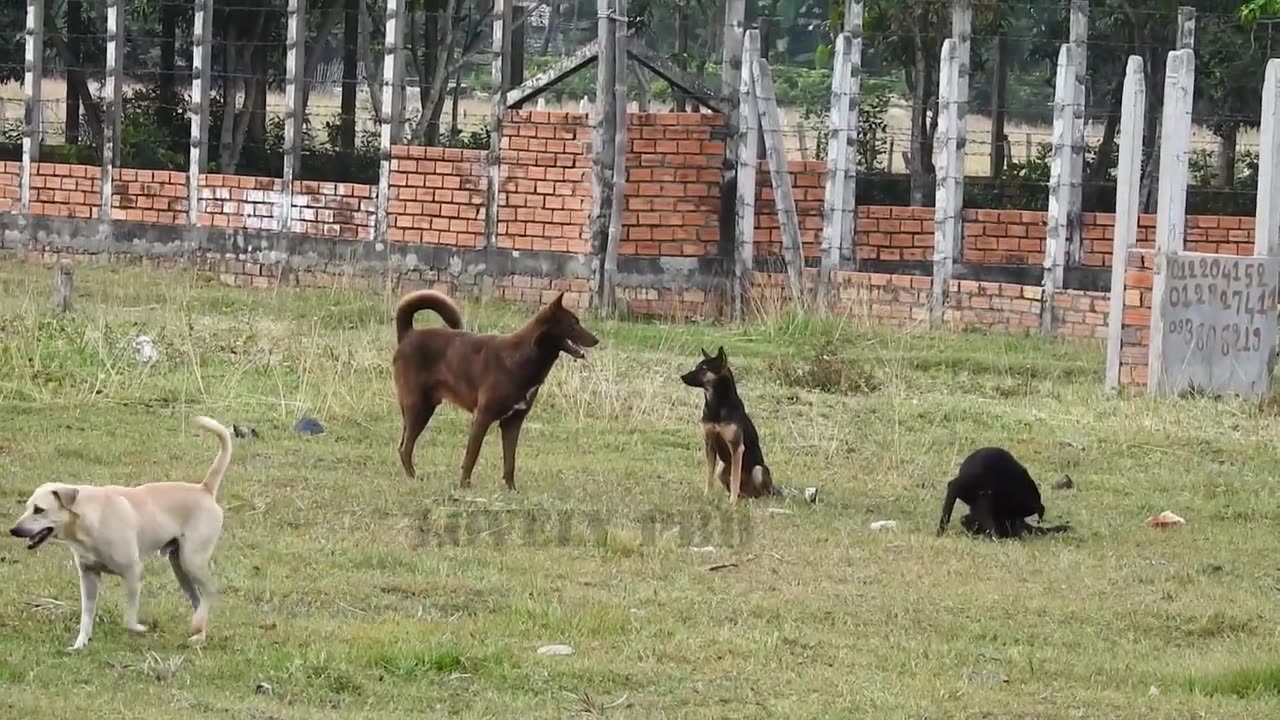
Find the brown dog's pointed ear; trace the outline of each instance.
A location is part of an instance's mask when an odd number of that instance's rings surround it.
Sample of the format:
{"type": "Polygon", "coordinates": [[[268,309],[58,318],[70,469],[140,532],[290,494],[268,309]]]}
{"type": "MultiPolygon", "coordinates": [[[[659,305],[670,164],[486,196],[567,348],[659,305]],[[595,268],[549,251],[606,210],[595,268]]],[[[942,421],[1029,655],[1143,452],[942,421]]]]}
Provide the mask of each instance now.
{"type": "Polygon", "coordinates": [[[70,486],[64,486],[52,491],[53,495],[63,509],[71,510],[78,497],[78,489],[70,486]]]}
{"type": "Polygon", "coordinates": [[[563,300],[564,294],[562,290],[550,304],[553,307],[558,309],[563,307],[563,300]]]}

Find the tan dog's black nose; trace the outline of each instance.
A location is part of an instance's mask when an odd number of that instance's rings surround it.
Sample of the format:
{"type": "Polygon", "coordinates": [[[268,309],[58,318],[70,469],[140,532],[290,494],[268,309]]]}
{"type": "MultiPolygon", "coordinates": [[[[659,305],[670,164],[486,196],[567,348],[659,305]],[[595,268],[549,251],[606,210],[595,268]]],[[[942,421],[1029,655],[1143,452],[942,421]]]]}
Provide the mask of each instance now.
{"type": "Polygon", "coordinates": [[[24,537],[19,527],[15,526],[9,529],[9,534],[15,537],[24,537]]]}

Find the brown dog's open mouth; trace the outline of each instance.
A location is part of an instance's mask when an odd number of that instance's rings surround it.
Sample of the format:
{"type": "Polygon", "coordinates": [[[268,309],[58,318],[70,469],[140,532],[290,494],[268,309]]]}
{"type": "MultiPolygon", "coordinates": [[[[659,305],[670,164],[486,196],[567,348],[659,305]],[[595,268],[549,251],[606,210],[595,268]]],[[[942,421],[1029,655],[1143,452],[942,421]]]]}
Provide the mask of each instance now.
{"type": "Polygon", "coordinates": [[[52,536],[53,532],[53,527],[47,527],[40,530],[28,538],[27,549],[32,550],[40,546],[52,536]]]}
{"type": "Polygon", "coordinates": [[[583,348],[572,340],[564,339],[563,342],[563,351],[578,360],[581,360],[585,359],[585,352],[583,348]]]}

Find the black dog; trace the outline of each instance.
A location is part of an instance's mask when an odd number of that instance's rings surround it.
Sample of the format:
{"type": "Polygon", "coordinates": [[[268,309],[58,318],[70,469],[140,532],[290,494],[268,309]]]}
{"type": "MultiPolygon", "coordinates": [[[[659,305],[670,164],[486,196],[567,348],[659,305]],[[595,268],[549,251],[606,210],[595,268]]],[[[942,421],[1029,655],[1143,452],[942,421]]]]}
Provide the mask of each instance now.
{"type": "Polygon", "coordinates": [[[1025,534],[1035,535],[1067,532],[1070,528],[1065,525],[1048,527],[1028,524],[1024,518],[1035,514],[1041,522],[1045,511],[1038,488],[1025,467],[1006,450],[996,447],[986,447],[974,451],[963,461],[955,478],[949,482],[937,533],[941,537],[949,524],[956,499],[963,501],[972,511],[961,518],[961,524],[969,533],[997,538],[1018,538],[1025,534]]]}
{"type": "Polygon", "coordinates": [[[724,348],[720,347],[716,356],[712,356],[702,349],[703,358],[694,369],[682,375],[681,379],[686,385],[702,388],[706,395],[701,419],[706,463],[706,493],[710,493],[715,481],[717,459],[722,465],[718,474],[721,484],[730,492],[730,502],[736,502],[739,495],[754,498],[776,494],[769,468],[765,465],[758,434],[737,391],[736,385],[724,348]]]}

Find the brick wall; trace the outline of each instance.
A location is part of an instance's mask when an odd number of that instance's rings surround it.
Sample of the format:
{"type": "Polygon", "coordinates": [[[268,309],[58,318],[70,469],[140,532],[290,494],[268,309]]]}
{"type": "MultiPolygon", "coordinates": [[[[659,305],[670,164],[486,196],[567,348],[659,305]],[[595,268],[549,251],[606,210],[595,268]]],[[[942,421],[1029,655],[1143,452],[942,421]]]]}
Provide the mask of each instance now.
{"type": "Polygon", "coordinates": [[[182,172],[142,170],[119,168],[113,174],[112,219],[120,221],[176,225],[186,225],[188,204],[186,174],[182,172]]]}
{"type": "Polygon", "coordinates": [[[86,219],[98,218],[101,200],[101,179],[99,167],[95,166],[40,162],[33,164],[31,211],[33,215],[86,219]]]}
{"type": "MultiPolygon", "coordinates": [[[[481,247],[484,242],[485,206],[484,151],[410,146],[393,146],[388,209],[388,239],[394,242],[439,244],[467,247],[481,247]]],[[[369,188],[370,207],[372,208],[373,188],[369,188]]]]}
{"type": "Polygon", "coordinates": [[[518,111],[512,114],[505,128],[502,144],[503,173],[499,203],[498,248],[519,250],[546,250],[577,253],[587,252],[589,242],[588,226],[590,206],[591,131],[585,114],[518,111]]]}
{"type": "MultiPolygon", "coordinates": [[[[835,294],[835,314],[859,321],[898,326],[904,326],[927,322],[931,279],[926,277],[850,271],[840,271],[833,274],[835,294]]],[[[765,314],[785,311],[790,304],[788,279],[785,273],[755,272],[751,279],[751,312],[765,314]]],[[[806,286],[811,292],[816,280],[816,273],[809,269],[804,275],[806,286]]]]}
{"type": "Polygon", "coordinates": [[[17,162],[0,162],[0,213],[17,212],[20,201],[20,173],[21,165],[17,162]]]}
{"type": "Polygon", "coordinates": [[[198,224],[208,227],[272,231],[282,230],[282,217],[279,213],[282,201],[283,181],[279,179],[218,174],[203,174],[200,178],[198,224]]]}
{"type": "Polygon", "coordinates": [[[1148,356],[1151,336],[1150,331],[1151,314],[1154,300],[1153,290],[1154,280],[1154,252],[1146,249],[1133,249],[1128,252],[1126,268],[1121,338],[1120,381],[1122,385],[1146,385],[1148,377],[1148,356]]]}
{"type": "Polygon", "coordinates": [[[290,227],[292,232],[321,237],[340,237],[349,239],[368,240],[372,238],[375,209],[375,187],[362,184],[302,181],[294,183],[290,227]]]}
{"type": "Polygon", "coordinates": [[[627,180],[623,238],[618,251],[624,255],[696,257],[715,254],[718,248],[721,171],[724,149],[722,116],[694,113],[631,114],[628,130],[627,180]]]}
{"type": "Polygon", "coordinates": [[[1040,310],[1043,294],[1042,287],[1004,283],[969,281],[952,281],[950,289],[950,305],[945,316],[953,328],[983,327],[1028,332],[1040,328],[1040,310]]]}
{"type": "MultiPolygon", "coordinates": [[[[707,114],[633,114],[629,136],[627,206],[621,255],[689,259],[715,256],[719,250],[720,166],[724,140],[722,118],[707,114]]],[[[578,113],[514,112],[504,139],[499,224],[499,248],[580,255],[588,250],[591,152],[589,119],[578,113]]],[[[485,212],[485,151],[397,146],[392,154],[389,240],[432,247],[421,254],[442,266],[440,251],[482,249],[485,212]]],[[[355,184],[299,182],[294,185],[293,231],[312,237],[360,241],[372,237],[375,187],[355,184]]],[[[962,261],[970,265],[1039,265],[1043,255],[1046,213],[1025,211],[966,210],[962,261]]],[[[218,229],[271,232],[279,230],[284,187],[279,179],[203,174],[198,224],[218,229]]],[[[838,312],[880,323],[909,324],[927,321],[930,277],[845,271],[835,275],[838,312]]],[[[945,318],[949,325],[1034,333],[1040,325],[1040,287],[958,280],[951,283],[945,318]]],[[[927,262],[933,253],[934,208],[862,206],[857,211],[855,254],[859,260],[927,262]]],[[[445,284],[459,292],[489,292],[505,299],[535,302],[563,289],[576,305],[587,302],[581,258],[536,258],[546,268],[573,268],[574,278],[538,277],[560,271],[524,269],[481,283],[470,274],[417,268],[399,276],[404,284],[445,284]]],[[[665,277],[653,287],[637,287],[635,277],[652,276],[654,265],[644,265],[618,293],[633,313],[667,318],[712,317],[726,314],[728,292],[721,281],[691,275],[689,283],[665,277]]],[[[128,222],[183,226],[186,219],[186,175],[120,168],[115,177],[112,218],[128,222]]],[[[38,163],[33,178],[33,216],[96,218],[100,193],[97,167],[38,163]]],[[[1145,383],[1151,297],[1150,252],[1130,252],[1123,327],[1122,382],[1145,383]]],[[[336,262],[285,273],[239,256],[200,260],[233,285],[262,286],[280,282],[317,285],[361,282],[336,262]]],[[[788,169],[797,203],[804,252],[812,258],[820,247],[825,171],[823,163],[791,162],[788,169]]],[[[1246,217],[1188,217],[1188,250],[1243,255],[1252,254],[1253,220],[1246,217]]],[[[1052,310],[1060,334],[1091,338],[1104,337],[1108,294],[1072,290],[1056,296],[1052,310]]],[[[1083,264],[1089,268],[1109,268],[1115,216],[1088,213],[1083,216],[1083,264]]],[[[761,257],[780,254],[781,239],[766,167],[758,173],[756,249],[761,257]]],[[[782,309],[788,302],[785,275],[757,272],[752,278],[755,310],[782,309]]],[[[12,212],[18,197],[19,163],[0,163],[0,211],[12,212]]],[[[1154,238],[1155,216],[1141,216],[1138,245],[1149,248],[1154,238]]]]}
{"type": "MultiPolygon", "coordinates": [[[[808,257],[816,257],[820,255],[826,168],[825,162],[809,161],[791,161],[788,167],[800,230],[802,253],[808,257]]],[[[770,172],[763,161],[758,166],[757,177],[756,218],[753,250],[756,256],[780,256],[782,236],[770,172]]]]}
{"type": "Polygon", "coordinates": [[[857,219],[855,233],[855,257],[859,259],[891,261],[924,261],[932,258],[934,242],[934,209],[929,208],[865,206],[857,208],[857,219]]]}
{"type": "Polygon", "coordinates": [[[1055,295],[1053,302],[1054,322],[1060,334],[1074,337],[1106,339],[1108,331],[1109,292],[1067,290],[1055,295]]]}
{"type": "Polygon", "coordinates": [[[1047,214],[1042,212],[1007,210],[970,209],[963,212],[963,240],[962,261],[985,264],[1038,265],[1043,264],[1047,214]]]}

